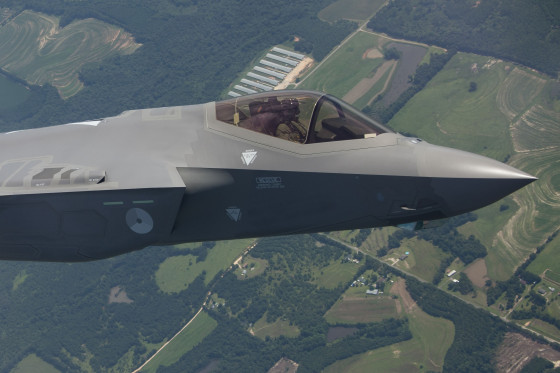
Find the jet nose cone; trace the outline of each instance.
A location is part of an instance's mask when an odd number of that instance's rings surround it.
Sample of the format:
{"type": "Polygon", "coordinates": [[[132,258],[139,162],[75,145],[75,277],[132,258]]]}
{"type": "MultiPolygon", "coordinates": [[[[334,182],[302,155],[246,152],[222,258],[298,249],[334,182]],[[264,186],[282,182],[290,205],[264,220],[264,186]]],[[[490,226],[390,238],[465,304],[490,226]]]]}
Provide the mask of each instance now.
{"type": "Polygon", "coordinates": [[[506,196],[536,180],[533,176],[502,163],[486,157],[458,150],[434,146],[425,149],[423,156],[419,158],[418,168],[420,175],[432,178],[432,185],[434,192],[442,198],[444,202],[446,215],[451,216],[480,208],[499,200],[506,196]]]}
{"type": "Polygon", "coordinates": [[[461,178],[528,180],[527,184],[537,179],[536,178],[524,172],[500,162],[483,156],[459,150],[437,146],[430,145],[423,147],[420,158],[418,156],[418,171],[421,176],[434,177],[461,178]]]}

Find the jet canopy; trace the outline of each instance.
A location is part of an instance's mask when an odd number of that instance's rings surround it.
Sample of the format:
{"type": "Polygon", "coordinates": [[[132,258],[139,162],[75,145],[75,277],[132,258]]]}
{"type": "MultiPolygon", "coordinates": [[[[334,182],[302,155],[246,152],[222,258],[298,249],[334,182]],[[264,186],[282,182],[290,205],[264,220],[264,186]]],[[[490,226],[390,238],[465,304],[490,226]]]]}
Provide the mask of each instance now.
{"type": "Polygon", "coordinates": [[[245,96],[218,102],[216,102],[216,118],[229,124],[283,139],[303,144],[367,138],[371,138],[384,133],[393,131],[376,122],[345,102],[330,95],[311,91],[286,90],[284,91],[275,91],[245,96]]]}

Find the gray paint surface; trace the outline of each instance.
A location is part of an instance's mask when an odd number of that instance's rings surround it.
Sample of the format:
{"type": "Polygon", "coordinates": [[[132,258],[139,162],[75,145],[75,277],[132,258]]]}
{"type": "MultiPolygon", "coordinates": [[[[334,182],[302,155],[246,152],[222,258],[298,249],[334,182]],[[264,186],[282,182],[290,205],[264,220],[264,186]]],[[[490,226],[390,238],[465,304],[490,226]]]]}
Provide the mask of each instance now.
{"type": "MultiPolygon", "coordinates": [[[[386,130],[374,137],[356,136],[352,140],[300,143],[254,131],[216,119],[216,102],[205,104],[129,111],[97,122],[87,122],[0,134],[0,259],[55,261],[82,261],[114,256],[151,245],[381,226],[453,216],[491,203],[535,180],[529,175],[499,162],[477,155],[433,145],[386,130]]],[[[247,100],[262,101],[282,93],[282,90],[228,100],[228,106],[247,100]]],[[[314,92],[286,91],[290,95],[327,100],[328,96],[314,92]]]]}

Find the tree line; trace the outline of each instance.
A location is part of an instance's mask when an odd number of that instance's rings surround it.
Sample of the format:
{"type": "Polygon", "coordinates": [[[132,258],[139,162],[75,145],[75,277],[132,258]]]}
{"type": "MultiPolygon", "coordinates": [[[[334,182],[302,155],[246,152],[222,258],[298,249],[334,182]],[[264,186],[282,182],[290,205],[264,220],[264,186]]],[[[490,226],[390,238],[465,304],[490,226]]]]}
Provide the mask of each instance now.
{"type": "Polygon", "coordinates": [[[507,0],[483,1],[475,3],[461,0],[393,0],[378,12],[368,24],[369,28],[405,39],[418,41],[460,51],[492,56],[509,60],[537,69],[557,78],[560,68],[560,3],[555,0],[507,0]]]}

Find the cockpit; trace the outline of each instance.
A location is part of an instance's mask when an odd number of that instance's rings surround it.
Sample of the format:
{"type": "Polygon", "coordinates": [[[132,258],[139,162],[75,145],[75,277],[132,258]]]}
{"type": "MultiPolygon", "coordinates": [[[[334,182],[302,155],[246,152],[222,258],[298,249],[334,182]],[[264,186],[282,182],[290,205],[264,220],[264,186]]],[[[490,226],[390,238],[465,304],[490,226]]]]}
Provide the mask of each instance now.
{"type": "Polygon", "coordinates": [[[330,95],[311,91],[286,90],[284,91],[275,91],[252,95],[216,102],[216,119],[232,125],[301,144],[306,144],[376,137],[381,134],[393,131],[378,123],[347,103],[330,95]]]}

